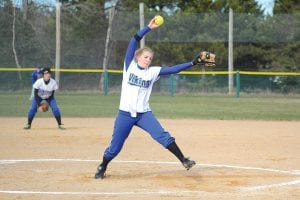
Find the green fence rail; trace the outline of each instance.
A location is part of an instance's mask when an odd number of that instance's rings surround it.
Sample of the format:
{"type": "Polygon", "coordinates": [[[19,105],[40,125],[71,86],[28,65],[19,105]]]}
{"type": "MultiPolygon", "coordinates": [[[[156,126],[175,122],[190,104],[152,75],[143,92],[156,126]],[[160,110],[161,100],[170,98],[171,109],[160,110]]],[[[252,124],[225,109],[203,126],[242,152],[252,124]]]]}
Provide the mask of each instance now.
{"type": "MultiPolygon", "coordinates": [[[[154,85],[154,91],[160,92],[167,91],[172,96],[181,92],[189,93],[210,92],[224,93],[228,92],[228,79],[229,75],[234,76],[234,84],[233,82],[236,97],[240,97],[241,92],[256,93],[259,89],[261,93],[264,90],[275,90],[280,93],[284,93],[292,91],[294,93],[300,93],[300,72],[265,72],[243,71],[182,71],[182,72],[168,76],[164,76],[160,78],[158,86],[154,85]]],[[[97,89],[102,91],[106,97],[110,91],[120,89],[122,77],[122,70],[85,69],[70,69],[62,68],[60,69],[52,69],[54,76],[56,71],[62,73],[60,84],[62,85],[61,89],[66,90],[80,90],[97,89]]],[[[16,90],[24,88],[29,88],[32,86],[29,84],[30,75],[34,68],[0,68],[0,90],[16,90]],[[19,73],[23,71],[23,80],[17,82],[17,73],[19,73]]]]}

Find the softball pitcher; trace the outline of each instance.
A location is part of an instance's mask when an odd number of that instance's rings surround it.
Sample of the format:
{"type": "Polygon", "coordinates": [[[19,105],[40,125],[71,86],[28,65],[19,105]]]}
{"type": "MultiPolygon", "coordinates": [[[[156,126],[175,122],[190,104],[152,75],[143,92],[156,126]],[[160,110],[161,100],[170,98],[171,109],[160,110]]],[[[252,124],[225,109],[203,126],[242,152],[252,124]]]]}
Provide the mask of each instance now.
{"type": "Polygon", "coordinates": [[[134,35],[131,39],[128,46],[124,63],[123,73],[122,88],[119,109],[114,125],[113,135],[110,144],[106,149],[104,153],[102,163],[97,168],[95,175],[96,179],[100,178],[103,179],[109,162],[117,156],[121,150],[125,141],[133,127],[136,126],[141,128],[150,134],[151,137],[176,156],[185,168],[188,170],[196,164],[194,161],[184,156],[180,149],[177,145],[174,138],[161,125],[152,112],[149,106],[149,100],[154,82],[160,77],[158,76],[174,74],[186,69],[200,62],[200,54],[196,56],[193,61],[168,67],[149,67],[152,61],[154,53],[151,49],[147,47],[136,50],[138,42],[151,30],[160,27],[155,22],[155,16],[149,23],[148,25],[134,35]]]}
{"type": "Polygon", "coordinates": [[[38,108],[43,100],[47,101],[48,104],[51,108],[53,114],[58,124],[58,128],[61,129],[65,129],[63,124],[61,122],[61,113],[59,108],[57,105],[56,100],[54,96],[54,92],[58,89],[58,86],[55,80],[51,78],[51,72],[50,68],[45,68],[42,70],[43,76],[43,78],[37,79],[33,85],[34,91],[34,98],[32,98],[32,100],[30,108],[28,112],[28,120],[24,127],[24,129],[30,129],[33,120],[38,108]]]}

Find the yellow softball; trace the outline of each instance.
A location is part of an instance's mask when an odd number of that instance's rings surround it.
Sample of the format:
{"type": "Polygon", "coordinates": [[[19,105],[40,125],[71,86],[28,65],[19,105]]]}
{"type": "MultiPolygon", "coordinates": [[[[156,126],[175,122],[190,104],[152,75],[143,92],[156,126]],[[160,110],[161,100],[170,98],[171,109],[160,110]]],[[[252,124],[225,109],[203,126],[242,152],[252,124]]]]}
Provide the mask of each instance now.
{"type": "Polygon", "coordinates": [[[155,23],[160,26],[164,23],[164,20],[162,16],[159,15],[155,17],[155,23]]]}

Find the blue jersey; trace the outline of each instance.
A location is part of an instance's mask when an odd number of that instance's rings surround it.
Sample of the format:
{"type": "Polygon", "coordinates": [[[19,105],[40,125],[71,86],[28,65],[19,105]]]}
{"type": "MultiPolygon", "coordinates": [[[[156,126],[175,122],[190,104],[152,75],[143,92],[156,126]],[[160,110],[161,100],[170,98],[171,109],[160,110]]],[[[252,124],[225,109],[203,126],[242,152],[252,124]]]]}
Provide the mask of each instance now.
{"type": "Polygon", "coordinates": [[[32,72],[31,76],[32,86],[36,81],[36,80],[42,77],[43,73],[40,69],[39,71],[37,70],[36,70],[32,72]]]}

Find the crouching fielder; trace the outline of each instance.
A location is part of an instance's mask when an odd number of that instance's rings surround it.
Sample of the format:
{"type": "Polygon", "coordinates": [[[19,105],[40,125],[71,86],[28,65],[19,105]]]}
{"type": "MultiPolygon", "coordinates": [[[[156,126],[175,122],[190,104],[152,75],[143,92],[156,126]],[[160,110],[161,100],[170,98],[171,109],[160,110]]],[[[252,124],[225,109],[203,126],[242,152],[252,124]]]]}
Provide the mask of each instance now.
{"type": "Polygon", "coordinates": [[[159,76],[174,74],[186,69],[201,62],[200,54],[196,56],[194,60],[189,62],[168,67],[149,67],[152,61],[154,54],[152,50],[147,47],[136,50],[138,42],[151,30],[160,27],[155,22],[155,16],[149,23],[149,24],[133,36],[130,41],[128,46],[124,63],[122,87],[119,109],[114,125],[113,135],[110,144],[106,149],[103,156],[103,160],[97,168],[95,175],[96,180],[99,178],[104,179],[109,162],[117,156],[121,150],[126,139],[134,126],[139,127],[149,133],[151,137],[176,156],[185,168],[188,170],[196,164],[196,162],[184,156],[182,152],[176,143],[174,138],[161,125],[152,112],[149,106],[149,100],[154,82],[159,78],[159,76]]]}
{"type": "Polygon", "coordinates": [[[24,129],[30,129],[31,127],[32,122],[34,118],[38,108],[41,104],[42,102],[47,101],[58,124],[58,128],[61,129],[65,129],[63,124],[61,122],[61,113],[59,108],[57,105],[56,100],[54,96],[55,90],[58,90],[58,86],[55,80],[51,78],[51,72],[50,68],[44,68],[42,71],[43,77],[39,79],[35,82],[33,86],[34,90],[34,98],[32,98],[31,106],[30,107],[28,113],[28,120],[24,127],[24,129]]]}

